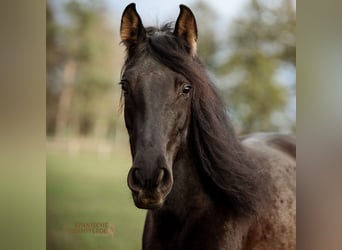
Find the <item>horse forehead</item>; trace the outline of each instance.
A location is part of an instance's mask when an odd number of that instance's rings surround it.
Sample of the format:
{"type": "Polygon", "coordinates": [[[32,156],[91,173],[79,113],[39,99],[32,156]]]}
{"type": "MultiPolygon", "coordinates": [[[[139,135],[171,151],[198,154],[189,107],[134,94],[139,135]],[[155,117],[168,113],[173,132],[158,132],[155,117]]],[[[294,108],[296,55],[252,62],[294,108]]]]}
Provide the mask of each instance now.
{"type": "Polygon", "coordinates": [[[140,72],[151,73],[156,72],[154,73],[163,72],[167,72],[171,71],[168,67],[160,62],[153,56],[149,54],[142,54],[135,59],[135,63],[133,67],[140,72]]]}
{"type": "Polygon", "coordinates": [[[144,88],[163,87],[164,91],[169,85],[170,84],[165,84],[172,82],[174,77],[175,77],[174,72],[164,65],[160,63],[154,59],[146,56],[146,59],[140,58],[137,61],[134,67],[129,70],[129,74],[131,74],[138,89],[144,88]]]}
{"type": "Polygon", "coordinates": [[[152,69],[139,73],[138,77],[137,82],[143,86],[147,85],[148,86],[152,87],[157,85],[166,86],[167,86],[166,82],[172,78],[172,76],[170,72],[159,70],[155,70],[152,69]]]}
{"type": "Polygon", "coordinates": [[[138,74],[136,83],[135,84],[135,88],[137,95],[144,99],[146,103],[154,102],[158,100],[161,102],[166,101],[170,92],[173,88],[171,82],[171,76],[167,72],[163,72],[159,71],[150,70],[146,72],[142,72],[138,74]]]}

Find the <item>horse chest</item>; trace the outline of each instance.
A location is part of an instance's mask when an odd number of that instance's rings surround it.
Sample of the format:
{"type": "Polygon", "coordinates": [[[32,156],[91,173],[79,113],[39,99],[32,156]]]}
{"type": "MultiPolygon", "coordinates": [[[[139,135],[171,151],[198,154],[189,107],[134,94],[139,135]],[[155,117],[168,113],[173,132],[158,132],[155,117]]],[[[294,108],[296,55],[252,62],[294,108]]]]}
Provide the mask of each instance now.
{"type": "Polygon", "coordinates": [[[143,249],[153,249],[157,250],[160,249],[167,250],[176,249],[181,250],[185,249],[208,250],[238,250],[242,249],[243,237],[243,230],[240,228],[235,226],[236,224],[219,217],[212,219],[214,218],[203,217],[195,219],[190,217],[181,224],[173,218],[154,218],[148,215],[146,221],[143,240],[143,249]]]}

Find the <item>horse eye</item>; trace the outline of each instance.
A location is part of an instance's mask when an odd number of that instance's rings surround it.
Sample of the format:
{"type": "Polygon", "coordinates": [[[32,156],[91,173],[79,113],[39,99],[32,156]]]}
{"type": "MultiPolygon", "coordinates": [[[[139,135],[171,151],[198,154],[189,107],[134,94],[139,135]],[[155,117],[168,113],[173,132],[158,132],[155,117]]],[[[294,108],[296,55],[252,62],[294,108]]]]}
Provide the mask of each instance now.
{"type": "Polygon", "coordinates": [[[128,85],[127,87],[128,83],[127,80],[121,80],[119,84],[121,85],[121,87],[122,91],[126,94],[128,89],[128,85]]]}
{"type": "Polygon", "coordinates": [[[192,86],[188,84],[184,85],[182,92],[184,94],[188,94],[192,88],[192,86]]]}

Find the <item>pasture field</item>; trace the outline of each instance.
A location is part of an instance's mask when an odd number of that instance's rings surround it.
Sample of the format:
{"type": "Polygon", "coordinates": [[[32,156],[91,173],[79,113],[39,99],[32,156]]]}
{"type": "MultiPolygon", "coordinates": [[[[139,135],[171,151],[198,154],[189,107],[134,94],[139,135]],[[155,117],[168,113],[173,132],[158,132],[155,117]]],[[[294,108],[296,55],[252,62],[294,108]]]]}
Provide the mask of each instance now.
{"type": "Polygon", "coordinates": [[[66,152],[48,149],[47,155],[46,174],[46,179],[47,223],[46,228],[47,236],[47,241],[46,245],[48,250],[57,249],[108,250],[136,250],[141,249],[141,242],[145,211],[136,208],[132,200],[131,195],[126,183],[126,178],[129,167],[131,163],[130,156],[125,152],[115,152],[108,155],[98,155],[95,153],[90,153],[70,154],[66,152]],[[114,232],[112,236],[108,234],[84,233],[80,233],[70,232],[73,228],[77,227],[78,223],[95,223],[109,222],[114,226],[114,232]]]}

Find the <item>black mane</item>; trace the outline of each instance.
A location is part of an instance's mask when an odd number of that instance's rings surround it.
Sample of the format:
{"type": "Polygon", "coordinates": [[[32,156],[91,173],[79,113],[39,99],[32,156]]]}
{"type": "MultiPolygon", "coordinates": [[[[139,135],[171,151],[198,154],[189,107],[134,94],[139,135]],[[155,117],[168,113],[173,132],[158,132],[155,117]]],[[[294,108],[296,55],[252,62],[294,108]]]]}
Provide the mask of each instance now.
{"type": "Polygon", "coordinates": [[[172,24],[169,23],[158,29],[153,27],[146,28],[146,38],[144,42],[139,44],[135,47],[130,48],[124,67],[125,69],[135,62],[137,58],[147,55],[151,56],[158,61],[172,70],[182,75],[192,83],[193,87],[191,118],[191,123],[189,133],[189,147],[193,148],[193,152],[198,160],[197,164],[199,172],[202,173],[203,179],[217,199],[221,203],[226,205],[233,209],[237,214],[247,215],[255,213],[266,191],[261,188],[266,186],[258,164],[254,162],[242,146],[235,132],[229,119],[226,106],[212,82],[209,79],[206,71],[203,65],[197,56],[193,56],[189,53],[190,49],[187,43],[173,34],[172,24]]]}

